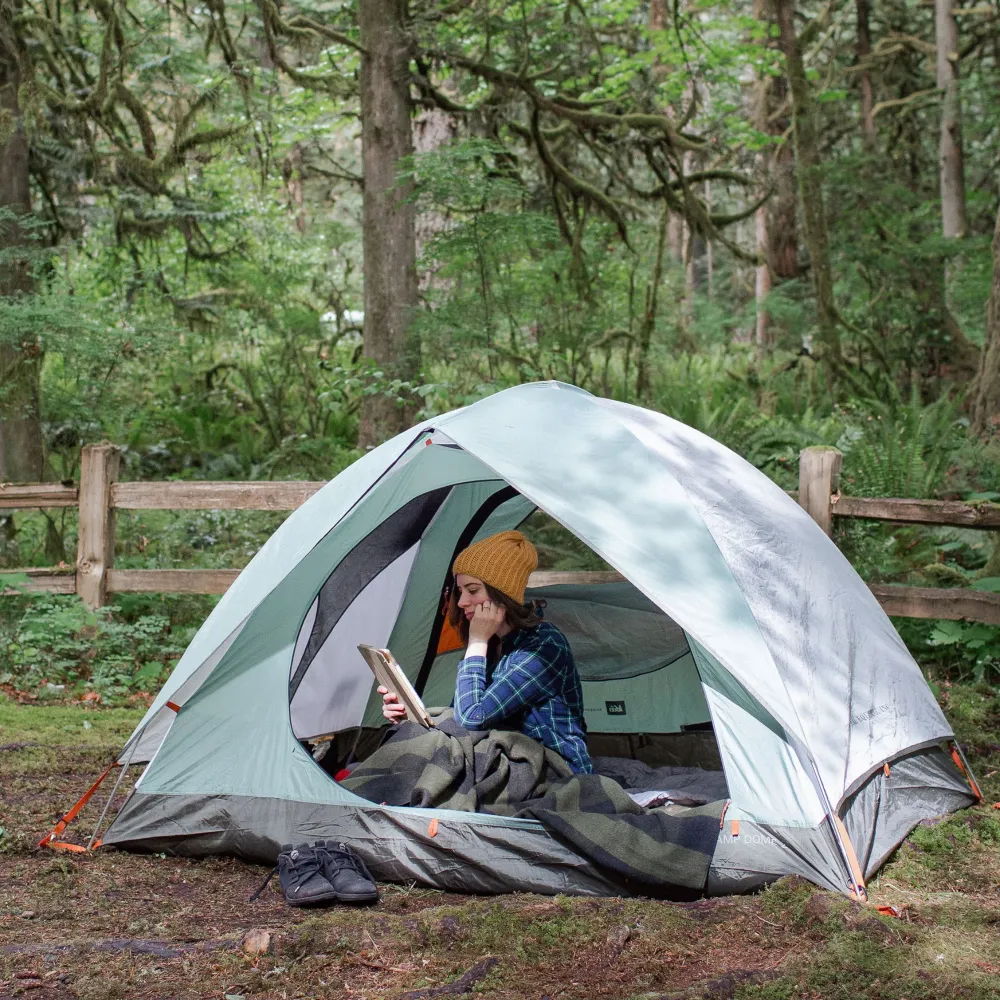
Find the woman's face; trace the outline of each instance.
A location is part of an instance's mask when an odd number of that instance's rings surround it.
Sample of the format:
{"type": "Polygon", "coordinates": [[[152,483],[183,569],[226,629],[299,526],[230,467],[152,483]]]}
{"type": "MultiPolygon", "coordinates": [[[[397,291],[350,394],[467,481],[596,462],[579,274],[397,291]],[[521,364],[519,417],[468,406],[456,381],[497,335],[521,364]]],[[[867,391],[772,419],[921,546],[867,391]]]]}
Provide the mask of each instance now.
{"type": "Polygon", "coordinates": [[[467,620],[471,620],[477,607],[490,599],[485,585],[481,579],[465,574],[457,574],[456,579],[456,584],[458,588],[458,606],[464,614],[467,620]]]}

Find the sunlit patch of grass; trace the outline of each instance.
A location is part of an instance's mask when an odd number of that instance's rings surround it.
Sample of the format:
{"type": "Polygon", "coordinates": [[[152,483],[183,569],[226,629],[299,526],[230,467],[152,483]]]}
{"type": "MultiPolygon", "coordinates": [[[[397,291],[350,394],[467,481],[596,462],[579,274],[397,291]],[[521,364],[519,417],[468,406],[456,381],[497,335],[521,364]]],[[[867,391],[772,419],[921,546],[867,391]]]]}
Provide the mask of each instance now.
{"type": "Polygon", "coordinates": [[[93,709],[88,706],[64,705],[45,706],[25,705],[12,702],[0,693],[0,745],[22,742],[32,742],[47,746],[111,746],[124,744],[146,710],[145,703],[129,707],[93,709]]]}
{"type": "Polygon", "coordinates": [[[881,871],[870,887],[877,894],[885,893],[893,903],[893,894],[902,898],[927,899],[933,894],[950,893],[981,894],[995,892],[1000,880],[1000,817],[991,807],[977,806],[953,815],[935,824],[918,826],[881,871]]]}

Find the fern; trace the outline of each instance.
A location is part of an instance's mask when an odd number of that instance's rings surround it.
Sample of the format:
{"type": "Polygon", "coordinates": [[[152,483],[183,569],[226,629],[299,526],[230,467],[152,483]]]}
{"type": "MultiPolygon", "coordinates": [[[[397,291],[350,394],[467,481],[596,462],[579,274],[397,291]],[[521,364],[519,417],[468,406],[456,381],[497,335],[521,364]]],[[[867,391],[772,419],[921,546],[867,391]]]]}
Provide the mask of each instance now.
{"type": "Polygon", "coordinates": [[[961,435],[956,404],[949,398],[924,406],[915,388],[905,401],[898,393],[890,394],[888,401],[866,400],[857,420],[838,441],[838,446],[845,454],[844,482],[855,495],[869,496],[926,498],[935,495],[942,487],[948,470],[949,458],[957,446],[961,435]]]}

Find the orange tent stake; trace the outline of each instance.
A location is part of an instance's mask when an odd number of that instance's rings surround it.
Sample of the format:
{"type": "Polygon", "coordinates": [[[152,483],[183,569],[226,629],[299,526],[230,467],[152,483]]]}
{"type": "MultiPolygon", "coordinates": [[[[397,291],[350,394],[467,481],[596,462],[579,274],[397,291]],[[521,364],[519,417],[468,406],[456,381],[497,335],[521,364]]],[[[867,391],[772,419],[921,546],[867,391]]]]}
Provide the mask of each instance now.
{"type": "MultiPolygon", "coordinates": [[[[86,852],[88,848],[54,839],[60,836],[75,819],[100,786],[109,773],[118,766],[118,761],[113,761],[81,797],[62,817],[48,834],[39,842],[39,846],[70,851],[80,853],[86,852]]],[[[95,841],[91,847],[98,847],[101,842],[95,841]]]]}

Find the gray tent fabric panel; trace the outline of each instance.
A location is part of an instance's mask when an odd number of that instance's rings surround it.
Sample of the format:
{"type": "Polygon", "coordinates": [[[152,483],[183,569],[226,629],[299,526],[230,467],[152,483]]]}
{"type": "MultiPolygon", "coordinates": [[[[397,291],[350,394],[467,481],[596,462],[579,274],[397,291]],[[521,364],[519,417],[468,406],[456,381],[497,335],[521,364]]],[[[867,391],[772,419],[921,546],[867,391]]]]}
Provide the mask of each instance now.
{"type": "Polygon", "coordinates": [[[384,648],[388,639],[392,621],[401,602],[420,543],[400,555],[368,583],[339,618],[306,671],[291,703],[292,728],[298,739],[306,739],[356,726],[360,720],[375,684],[371,670],[357,648],[362,642],[384,648]]]}
{"type": "Polygon", "coordinates": [[[596,585],[561,585],[529,590],[527,598],[546,600],[545,617],[559,628],[569,639],[582,681],[622,680],[658,670],[686,655],[689,651],[687,639],[682,629],[629,582],[596,585]]]}
{"type": "Polygon", "coordinates": [[[787,874],[797,874],[825,888],[844,893],[850,885],[850,877],[845,865],[840,860],[840,851],[827,821],[816,827],[788,827],[740,821],[738,834],[734,835],[732,822],[727,812],[712,863],[707,886],[708,895],[725,895],[747,892],[787,874]]]}
{"type": "Polygon", "coordinates": [[[548,833],[539,822],[441,810],[400,809],[345,805],[332,807],[291,800],[224,795],[153,795],[137,792],[128,800],[103,845],[196,857],[227,853],[272,866],[281,844],[328,839],[347,842],[362,857],[378,880],[406,883],[414,881],[437,889],[488,894],[518,892],[607,896],[630,895],[628,891],[548,833]],[[428,830],[432,817],[439,821],[433,838],[428,830]]]}
{"type": "Polygon", "coordinates": [[[318,612],[319,602],[318,595],[312,602],[301,627],[296,641],[293,653],[290,679],[296,672],[301,662],[312,633],[318,612]]]}
{"type": "Polygon", "coordinates": [[[312,630],[301,659],[290,679],[289,690],[292,699],[317,654],[344,615],[361,592],[404,553],[418,544],[425,530],[446,499],[450,487],[441,487],[413,498],[377,525],[340,560],[318,592],[318,606],[312,630]]]}
{"type": "Polygon", "coordinates": [[[923,820],[946,815],[976,802],[967,780],[958,771],[949,754],[934,746],[892,762],[888,778],[880,767],[848,801],[842,811],[844,823],[867,878],[874,874],[916,825],[923,820]]]}

